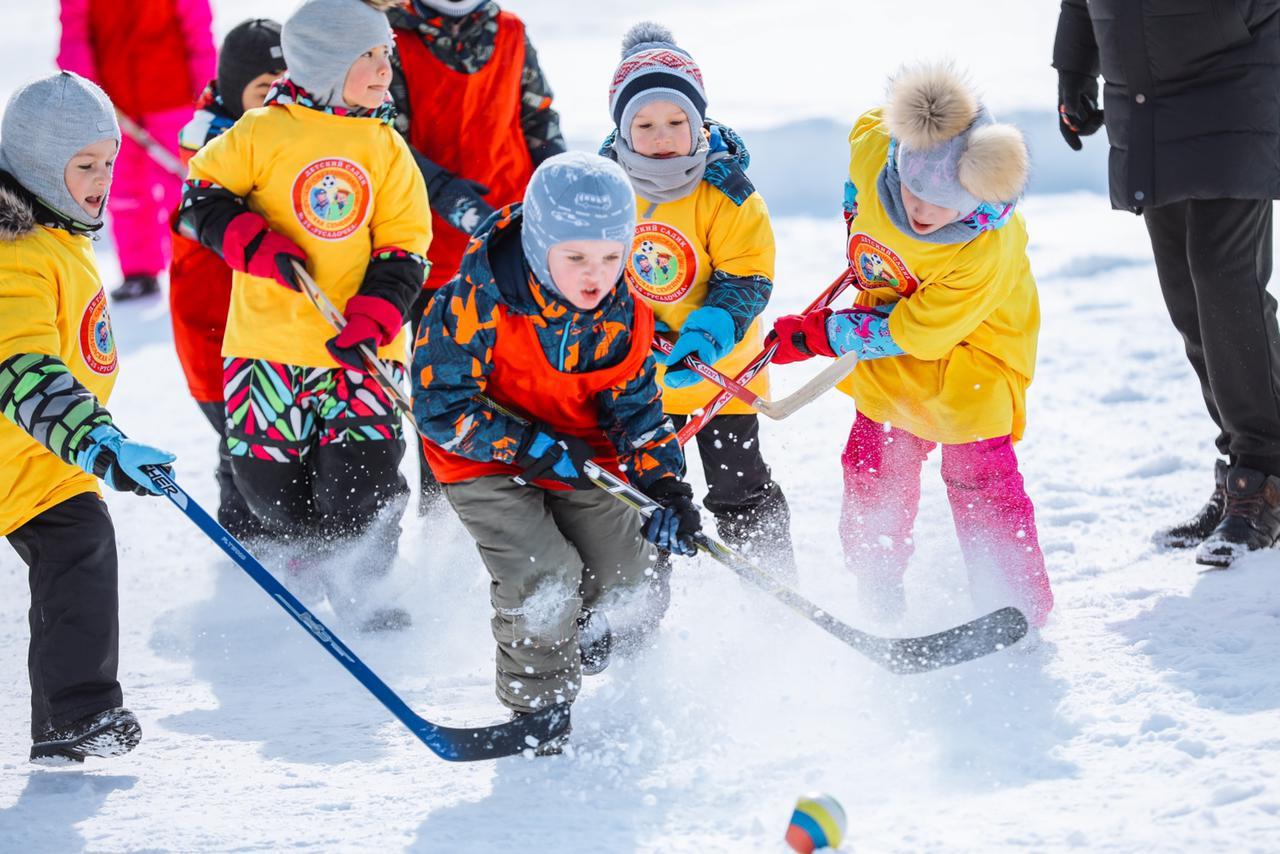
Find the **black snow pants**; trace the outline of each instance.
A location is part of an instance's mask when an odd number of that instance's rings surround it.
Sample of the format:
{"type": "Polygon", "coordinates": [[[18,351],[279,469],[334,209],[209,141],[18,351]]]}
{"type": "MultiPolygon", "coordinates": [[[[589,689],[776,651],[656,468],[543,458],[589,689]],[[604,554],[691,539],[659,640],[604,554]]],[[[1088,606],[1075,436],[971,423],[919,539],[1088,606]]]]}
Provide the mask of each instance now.
{"type": "Polygon", "coordinates": [[[1273,475],[1280,475],[1280,331],[1277,326],[1277,302],[1266,290],[1272,272],[1272,200],[1186,200],[1143,210],[1152,245],[1161,287],[1172,322],[1183,338],[1187,356],[1198,377],[1208,412],[1218,428],[1217,449],[1232,462],[1273,475]]]}
{"type": "Polygon", "coordinates": [[[7,538],[28,568],[31,603],[29,614],[30,640],[28,661],[32,709],[31,721],[33,741],[52,728],[63,727],[83,717],[122,705],[122,691],[117,679],[119,627],[118,622],[117,554],[113,525],[104,501],[94,493],[81,493],[43,512],[9,534],[7,538]]]}
{"type": "Polygon", "coordinates": [[[234,479],[226,436],[226,415],[224,401],[210,402],[197,402],[202,413],[217,432],[219,437],[218,454],[218,465],[214,475],[219,487],[219,504],[216,516],[219,523],[238,539],[265,534],[264,528],[249,508],[234,479]]]}

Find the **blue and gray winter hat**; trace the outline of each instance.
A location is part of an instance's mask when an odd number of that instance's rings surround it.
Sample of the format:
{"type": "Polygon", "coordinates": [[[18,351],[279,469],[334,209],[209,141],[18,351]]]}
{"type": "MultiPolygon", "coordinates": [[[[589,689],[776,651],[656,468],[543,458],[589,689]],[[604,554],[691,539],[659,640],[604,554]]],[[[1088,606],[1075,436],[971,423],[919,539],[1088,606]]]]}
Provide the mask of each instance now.
{"type": "Polygon", "coordinates": [[[121,135],[113,104],[103,90],[92,82],[74,73],[64,71],[23,86],[11,96],[0,124],[0,168],[8,172],[25,188],[56,213],[91,230],[102,227],[106,196],[96,216],[89,216],[73,198],[65,180],[66,166],[75,154],[91,144],[108,139],[114,140],[118,151],[121,135]]]}
{"type": "MultiPolygon", "coordinates": [[[[548,265],[548,251],[557,244],[575,240],[607,240],[623,243],[624,256],[633,239],[636,219],[635,198],[631,183],[620,166],[606,157],[579,151],[570,151],[547,158],[531,176],[523,201],[522,246],[525,259],[541,284],[555,288],[548,265]]],[[[623,274],[621,264],[617,275],[623,274]]]]}
{"type": "MultiPolygon", "coordinates": [[[[700,69],[688,52],[676,45],[671,32],[661,25],[651,22],[643,22],[632,26],[624,36],[622,47],[622,59],[615,71],[609,91],[609,106],[612,117],[624,140],[631,145],[631,125],[637,112],[647,104],[657,101],[666,101],[676,104],[684,111],[692,129],[701,128],[705,119],[707,100],[700,69]]],[[[697,147],[696,134],[691,147],[697,147]]]]}
{"type": "Polygon", "coordinates": [[[368,0],[307,0],[285,22],[282,33],[282,45],[289,78],[325,106],[343,106],[342,94],[346,77],[353,63],[365,52],[382,45],[394,45],[394,36],[385,13],[379,9],[392,4],[368,0]]]}

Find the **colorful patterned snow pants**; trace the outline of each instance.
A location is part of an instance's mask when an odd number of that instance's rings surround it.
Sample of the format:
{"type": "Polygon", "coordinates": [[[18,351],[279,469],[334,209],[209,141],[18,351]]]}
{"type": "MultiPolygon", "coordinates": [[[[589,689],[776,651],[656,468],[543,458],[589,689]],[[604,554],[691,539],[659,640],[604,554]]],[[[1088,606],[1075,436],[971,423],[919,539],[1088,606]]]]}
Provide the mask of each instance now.
{"type": "MultiPolygon", "coordinates": [[[[1038,539],[1032,502],[1026,493],[1009,436],[963,444],[942,446],[942,472],[960,545],[974,590],[989,590],[995,580],[1035,626],[1044,625],[1054,601],[1038,539]]],[[[842,457],[845,487],[840,530],[847,564],[861,579],[873,583],[901,580],[913,550],[912,529],[919,504],[922,464],[935,445],[906,431],[876,422],[858,413],[842,457]]],[[[1004,601],[986,604],[1011,604],[1004,601]]]]}
{"type": "MultiPolygon", "coordinates": [[[[227,411],[227,440],[234,480],[250,508],[275,536],[332,542],[363,535],[372,529],[389,566],[400,532],[399,521],[407,501],[408,485],[398,469],[405,450],[399,414],[376,382],[365,372],[336,368],[311,368],[235,357],[224,359],[224,389],[227,411]]],[[[405,367],[395,363],[394,372],[402,380],[405,367]]]]}

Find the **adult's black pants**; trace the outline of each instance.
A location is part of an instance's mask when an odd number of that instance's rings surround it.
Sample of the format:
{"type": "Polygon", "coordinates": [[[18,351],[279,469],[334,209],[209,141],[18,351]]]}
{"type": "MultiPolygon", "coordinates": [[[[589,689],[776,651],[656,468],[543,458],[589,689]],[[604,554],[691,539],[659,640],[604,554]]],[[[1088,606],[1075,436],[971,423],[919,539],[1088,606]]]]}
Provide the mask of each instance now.
{"type": "Polygon", "coordinates": [[[1272,271],[1272,201],[1221,199],[1216,200],[1188,200],[1145,209],[1143,213],[1152,244],[1161,288],[1172,322],[1183,338],[1186,354],[1199,379],[1206,406],[1218,429],[1217,448],[1230,462],[1280,476],[1280,330],[1277,326],[1277,302],[1266,290],[1272,271]]]}

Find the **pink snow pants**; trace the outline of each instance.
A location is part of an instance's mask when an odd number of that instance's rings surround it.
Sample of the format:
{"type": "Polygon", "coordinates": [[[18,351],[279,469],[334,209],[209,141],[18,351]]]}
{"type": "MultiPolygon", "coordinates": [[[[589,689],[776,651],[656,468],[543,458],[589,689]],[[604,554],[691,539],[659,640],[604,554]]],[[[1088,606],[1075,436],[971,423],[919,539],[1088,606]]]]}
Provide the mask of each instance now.
{"type": "MultiPolygon", "coordinates": [[[[974,592],[988,594],[999,603],[1020,606],[1033,626],[1043,626],[1053,605],[1053,597],[1037,535],[1033,505],[1025,491],[1010,436],[942,447],[942,472],[962,553],[974,592]]],[[[901,580],[913,549],[911,534],[919,502],[922,464],[935,445],[910,433],[874,421],[858,413],[842,457],[845,489],[840,528],[847,566],[861,578],[873,583],[901,580]]]]}
{"type": "MultiPolygon", "coordinates": [[[[114,238],[123,275],[158,275],[168,268],[170,256],[169,217],[180,202],[182,181],[154,162],[142,147],[123,134],[120,153],[116,163],[108,206],[114,238]]],[[[143,115],[135,119],[158,141],[177,156],[179,132],[191,118],[194,107],[181,108],[143,115]]]]}

